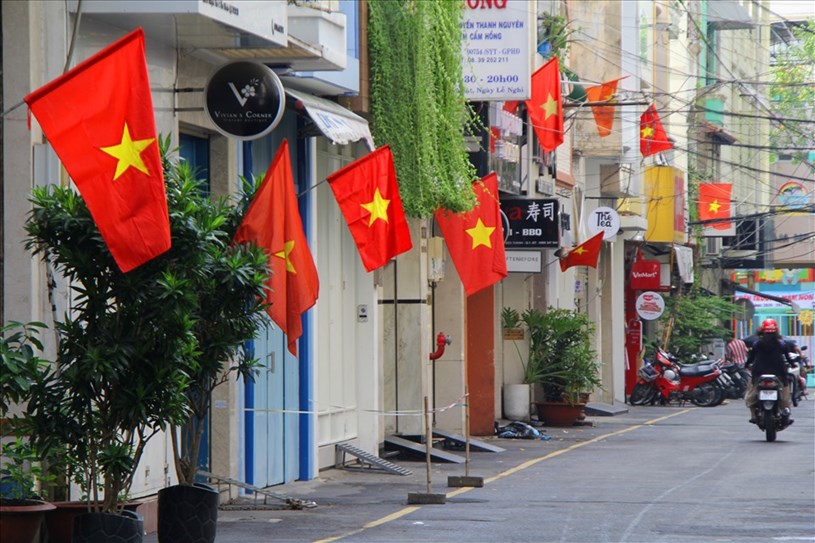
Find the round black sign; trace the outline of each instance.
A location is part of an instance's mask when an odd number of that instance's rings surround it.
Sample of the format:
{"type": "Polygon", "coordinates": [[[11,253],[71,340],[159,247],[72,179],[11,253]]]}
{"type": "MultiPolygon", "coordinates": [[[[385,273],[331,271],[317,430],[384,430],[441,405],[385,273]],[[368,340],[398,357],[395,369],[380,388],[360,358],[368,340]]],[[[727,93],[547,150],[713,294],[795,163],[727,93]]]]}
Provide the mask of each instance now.
{"type": "Polygon", "coordinates": [[[206,111],[219,132],[227,136],[245,140],[257,139],[270,133],[280,121],[284,112],[285,98],[283,86],[276,74],[267,66],[261,63],[244,61],[238,61],[222,66],[210,78],[205,89],[205,97],[206,111]]]}

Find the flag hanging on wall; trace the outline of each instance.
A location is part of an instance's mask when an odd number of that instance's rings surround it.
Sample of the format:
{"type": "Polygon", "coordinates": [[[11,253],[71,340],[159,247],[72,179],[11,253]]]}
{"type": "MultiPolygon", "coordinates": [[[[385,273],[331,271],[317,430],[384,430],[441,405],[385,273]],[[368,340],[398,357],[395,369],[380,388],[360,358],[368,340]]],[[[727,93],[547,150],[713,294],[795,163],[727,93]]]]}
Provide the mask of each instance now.
{"type": "Polygon", "coordinates": [[[569,268],[575,266],[588,266],[596,268],[604,236],[604,231],[600,231],[595,235],[571,250],[567,255],[559,260],[561,270],[565,272],[569,268]]]}
{"type": "Polygon", "coordinates": [[[143,30],[138,28],[69,71],[24,98],[52,147],[80,192],[109,250],[122,272],[127,272],[167,251],[171,246],[168,210],[145,55],[143,30]]]}
{"type": "Polygon", "coordinates": [[[271,270],[266,301],[272,304],[266,309],[271,318],[287,336],[288,348],[293,355],[297,356],[297,340],[302,334],[302,314],[316,303],[319,290],[319,278],[303,229],[294,188],[288,142],[284,139],[249,207],[234,237],[233,243],[253,242],[266,250],[271,270]]]}
{"type": "Polygon", "coordinates": [[[732,222],[728,220],[731,216],[731,198],[732,184],[718,183],[701,183],[699,186],[699,219],[702,221],[712,221],[704,225],[705,227],[712,228],[719,230],[729,230],[732,226],[732,222]]]}
{"type": "Polygon", "coordinates": [[[327,177],[328,181],[359,251],[364,267],[370,272],[386,264],[394,257],[411,249],[412,245],[409,229],[401,201],[391,149],[386,145],[355,161],[327,177]]]}
{"type": "Polygon", "coordinates": [[[436,211],[435,217],[440,227],[452,260],[463,284],[466,294],[470,295],[499,281],[507,276],[507,272],[503,230],[498,195],[497,176],[494,172],[472,184],[477,200],[475,207],[469,212],[456,214],[443,209],[436,211]]]}
{"type": "MultiPolygon", "coordinates": [[[[591,107],[600,137],[605,137],[611,134],[615,115],[615,107],[610,106],[593,106],[591,107]]],[[[585,91],[589,102],[601,102],[610,100],[615,96],[618,82],[625,77],[602,83],[601,85],[586,87],[585,91]]]]}
{"type": "Polygon", "coordinates": [[[543,150],[549,152],[555,150],[564,140],[563,118],[560,76],[557,57],[553,57],[531,76],[531,98],[525,102],[530,120],[543,150]]]}
{"type": "Polygon", "coordinates": [[[640,132],[641,136],[640,145],[642,157],[649,156],[661,152],[672,149],[673,145],[669,140],[654,105],[652,103],[641,116],[641,127],[640,132]]]}

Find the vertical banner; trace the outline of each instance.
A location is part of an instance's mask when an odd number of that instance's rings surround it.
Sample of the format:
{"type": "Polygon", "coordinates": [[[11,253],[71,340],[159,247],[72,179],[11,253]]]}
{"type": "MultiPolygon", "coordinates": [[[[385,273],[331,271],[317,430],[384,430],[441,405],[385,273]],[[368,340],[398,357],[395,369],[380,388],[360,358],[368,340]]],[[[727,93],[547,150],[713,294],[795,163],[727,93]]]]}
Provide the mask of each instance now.
{"type": "Polygon", "coordinates": [[[535,3],[527,0],[465,0],[463,20],[461,26],[462,48],[462,70],[466,99],[474,101],[525,100],[531,97],[530,82],[534,59],[534,48],[536,29],[535,3]]]}

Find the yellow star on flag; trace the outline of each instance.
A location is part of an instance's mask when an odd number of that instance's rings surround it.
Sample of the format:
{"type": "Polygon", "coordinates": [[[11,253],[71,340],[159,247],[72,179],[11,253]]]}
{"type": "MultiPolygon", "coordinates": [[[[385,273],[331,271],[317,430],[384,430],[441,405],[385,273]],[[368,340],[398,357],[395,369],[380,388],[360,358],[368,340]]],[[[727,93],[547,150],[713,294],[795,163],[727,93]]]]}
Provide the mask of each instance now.
{"type": "Polygon", "coordinates": [[[709,204],[708,209],[709,211],[715,214],[718,213],[719,209],[722,205],[718,203],[718,200],[714,200],[709,204]]]}
{"type": "Polygon", "coordinates": [[[121,141],[118,145],[107,147],[101,147],[100,150],[118,159],[114,179],[117,179],[131,167],[133,167],[145,174],[150,175],[141,157],[141,152],[154,142],[154,138],[139,140],[134,141],[131,137],[127,123],[125,123],[121,141]]]}
{"type": "Polygon", "coordinates": [[[473,228],[471,228],[464,231],[472,237],[472,250],[481,245],[491,248],[492,247],[490,237],[496,227],[487,227],[479,217],[476,224],[473,228]]]}
{"type": "Polygon", "coordinates": [[[289,256],[293,249],[295,244],[295,240],[289,240],[284,243],[284,250],[273,254],[275,256],[284,259],[286,266],[286,271],[295,274],[297,273],[289,257],[289,256]]]}
{"type": "Polygon", "coordinates": [[[587,252],[585,248],[583,246],[579,246],[572,251],[572,252],[577,255],[581,255],[586,252],[587,252]]]}
{"type": "Polygon", "coordinates": [[[641,131],[641,136],[644,138],[648,138],[654,135],[654,131],[653,127],[647,126],[648,127],[644,127],[641,131]]]}
{"type": "Polygon", "coordinates": [[[381,219],[388,223],[387,210],[391,200],[383,198],[378,188],[376,188],[373,200],[369,203],[361,204],[361,207],[370,212],[369,227],[373,224],[376,219],[381,219]]]}
{"type": "Polygon", "coordinates": [[[550,93],[548,96],[546,101],[540,106],[545,112],[544,120],[547,120],[551,116],[557,114],[557,102],[550,93]]]}

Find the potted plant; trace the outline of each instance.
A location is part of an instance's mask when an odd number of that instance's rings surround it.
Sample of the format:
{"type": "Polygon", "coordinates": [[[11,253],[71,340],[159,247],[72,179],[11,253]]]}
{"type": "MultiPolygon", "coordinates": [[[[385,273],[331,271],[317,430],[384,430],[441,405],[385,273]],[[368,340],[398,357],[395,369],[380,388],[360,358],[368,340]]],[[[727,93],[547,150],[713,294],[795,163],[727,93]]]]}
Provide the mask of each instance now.
{"type": "Polygon", "coordinates": [[[574,31],[571,27],[570,23],[564,16],[543,12],[538,16],[537,39],[538,43],[537,50],[544,58],[550,58],[556,56],[563,60],[568,56],[571,40],[571,35],[574,31]]]}
{"type": "MultiPolygon", "coordinates": [[[[163,430],[195,427],[189,447],[180,446],[175,435],[173,440],[179,479],[191,488],[197,468],[195,462],[200,444],[200,423],[206,415],[212,388],[224,380],[223,365],[230,358],[247,378],[251,376],[251,363],[239,350],[240,342],[252,338],[259,321],[268,269],[264,252],[257,247],[229,245],[237,214],[223,199],[215,202],[206,197],[184,161],[171,162],[168,137],[160,142],[172,239],[172,249],[125,274],[119,271],[82,199],[70,188],[53,186],[35,188],[33,195],[34,208],[26,225],[28,248],[70,279],[74,295],[69,315],[59,326],[57,369],[32,390],[27,414],[35,443],[45,449],[60,447],[75,461],[74,479],[81,482],[88,511],[109,515],[101,521],[111,522],[111,515],[130,516],[123,510],[133,475],[148,441],[163,430]]],[[[72,539],[78,540],[79,518],[72,539]]]]}
{"type": "Polygon", "coordinates": [[[35,489],[36,482],[47,482],[47,477],[42,468],[39,457],[28,443],[18,436],[13,442],[7,442],[2,449],[3,463],[0,469],[0,543],[31,543],[35,541],[47,512],[55,509],[54,505],[42,499],[35,489]]]}
{"type": "Polygon", "coordinates": [[[530,356],[537,356],[541,374],[542,400],[535,402],[540,419],[551,425],[571,425],[578,419],[584,405],[580,403],[580,395],[601,386],[600,371],[595,352],[592,345],[595,327],[586,315],[577,311],[550,307],[547,311],[529,310],[523,316],[530,333],[530,356]],[[568,417],[563,420],[556,418],[555,410],[568,412],[568,417]]]}
{"type": "MultiPolygon", "coordinates": [[[[519,341],[527,337],[524,320],[519,312],[515,308],[503,307],[501,317],[504,341],[512,343],[521,367],[521,383],[504,383],[502,387],[504,416],[508,419],[513,420],[530,421],[531,387],[541,379],[541,367],[539,361],[539,357],[535,356],[528,343],[524,347],[523,352],[519,341]]],[[[509,358],[505,358],[505,364],[509,362],[509,358]]]]}
{"type": "Polygon", "coordinates": [[[175,237],[173,250],[184,257],[183,275],[193,293],[192,330],[196,348],[186,353],[184,362],[188,380],[183,396],[186,417],[171,424],[174,461],[178,483],[159,491],[158,509],[159,513],[158,539],[182,543],[207,543],[215,539],[219,495],[215,489],[198,481],[199,459],[206,419],[209,414],[213,390],[228,380],[231,374],[236,373],[246,380],[252,379],[257,361],[248,355],[244,347],[246,342],[254,338],[258,327],[265,324],[265,286],[268,276],[267,258],[263,250],[249,245],[233,247],[231,241],[256,187],[246,181],[243,202],[233,206],[225,199],[214,201],[202,193],[200,181],[185,162],[165,163],[171,216],[194,221],[198,229],[195,237],[175,237]],[[172,205],[176,201],[185,205],[172,205]]]}
{"type": "MultiPolygon", "coordinates": [[[[199,360],[200,340],[207,333],[200,330],[200,278],[215,274],[214,269],[237,267],[236,273],[258,275],[250,279],[253,283],[265,281],[267,275],[258,271],[258,261],[266,262],[260,250],[246,247],[228,248],[228,237],[218,234],[225,217],[201,210],[200,187],[179,177],[173,165],[165,160],[165,179],[173,248],[127,273],[122,273],[112,258],[83,200],[69,187],[52,186],[36,187],[32,195],[33,209],[25,225],[28,236],[26,246],[70,280],[72,304],[65,319],[57,324],[59,335],[56,370],[31,389],[26,416],[34,443],[42,450],[60,448],[74,460],[76,469],[72,476],[82,482],[88,511],[108,516],[103,521],[129,521],[123,507],[134,475],[148,440],[171,426],[181,426],[190,417],[189,392],[199,360]],[[219,261],[203,261],[199,255],[208,251],[211,243],[223,246],[219,261]],[[243,260],[252,262],[247,270],[243,260]]],[[[228,300],[232,286],[225,282],[219,295],[228,300]]],[[[168,156],[169,139],[161,141],[162,156],[168,156]]],[[[79,518],[74,527],[73,541],[78,541],[79,518]]]]}
{"type": "Polygon", "coordinates": [[[31,543],[37,536],[46,511],[53,510],[54,506],[41,498],[35,489],[36,484],[47,482],[40,459],[31,445],[21,436],[19,418],[6,419],[12,405],[27,402],[32,381],[36,381],[46,370],[49,363],[36,354],[43,349],[38,337],[38,331],[46,326],[39,322],[24,323],[13,321],[1,327],[0,346],[0,425],[3,429],[2,438],[9,430],[14,439],[3,444],[1,453],[0,474],[0,543],[31,543]]]}

